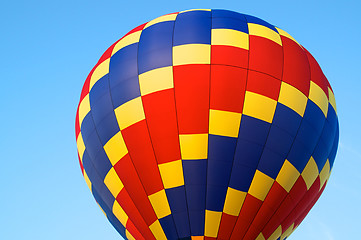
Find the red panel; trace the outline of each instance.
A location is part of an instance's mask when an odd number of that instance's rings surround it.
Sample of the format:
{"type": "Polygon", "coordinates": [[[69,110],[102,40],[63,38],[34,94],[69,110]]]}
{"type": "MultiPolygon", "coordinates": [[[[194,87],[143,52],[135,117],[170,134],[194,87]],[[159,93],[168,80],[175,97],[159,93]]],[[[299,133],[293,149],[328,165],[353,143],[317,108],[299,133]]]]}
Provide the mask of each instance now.
{"type": "Polygon", "coordinates": [[[319,65],[312,55],[306,50],[305,50],[307,55],[311,71],[311,80],[317,84],[318,86],[322,88],[322,89],[328,97],[328,87],[330,86],[328,81],[322,71],[319,65]]]}
{"type": "Polygon", "coordinates": [[[129,218],[136,227],[139,232],[147,239],[155,239],[148,226],[146,222],[147,221],[146,217],[142,212],[142,216],[139,211],[144,211],[143,210],[143,209],[138,210],[134,203],[134,198],[130,197],[128,193],[124,188],[118,195],[116,199],[116,200],[123,209],[129,218]]]}
{"type": "Polygon", "coordinates": [[[142,235],[138,230],[131,220],[129,219],[126,224],[126,228],[131,235],[136,239],[143,240],[145,239],[142,235]]]}
{"type": "Polygon", "coordinates": [[[282,76],[283,60],[283,51],[282,46],[268,39],[262,37],[254,36],[250,35],[249,39],[250,39],[249,63],[249,69],[265,73],[277,78],[281,80],[282,76]]]}
{"type": "MultiPolygon", "coordinates": [[[[157,218],[153,209],[150,203],[146,193],[131,160],[129,154],[126,154],[114,167],[114,168],[124,185],[126,190],[129,194],[130,198],[124,198],[124,196],[120,196],[122,192],[117,196],[117,200],[123,208],[123,204],[135,204],[136,208],[141,212],[147,226],[153,223],[157,218]]],[[[133,222],[135,218],[132,218],[133,222]]],[[[134,209],[133,207],[129,209],[134,209]]]]}
{"type": "Polygon", "coordinates": [[[176,160],[181,159],[180,151],[179,146],[179,141],[177,119],[174,100],[174,91],[175,90],[171,89],[166,90],[150,94],[142,97],[142,100],[148,127],[153,147],[156,157],[158,164],[159,164],[176,160]]]}
{"type": "Polygon", "coordinates": [[[218,65],[211,65],[210,105],[210,109],[215,109],[241,113],[243,108],[244,99],[245,93],[245,89],[247,77],[247,70],[245,69],[230,66],[218,65]]]}
{"type": "Polygon", "coordinates": [[[263,202],[249,194],[247,194],[243,205],[239,215],[235,226],[230,239],[236,240],[241,239],[243,239],[243,237],[248,229],[253,220],[261,206],[263,202]]]}
{"type": "Polygon", "coordinates": [[[75,136],[77,141],[78,136],[80,132],[80,128],[79,117],[79,104],[80,104],[79,102],[77,109],[75,123],[75,136]]]}
{"type": "Polygon", "coordinates": [[[230,239],[230,236],[232,232],[237,220],[237,216],[227,215],[229,214],[223,213],[222,214],[219,230],[218,233],[218,239],[222,240],[226,240],[230,239]]]}
{"type": "Polygon", "coordinates": [[[205,236],[204,239],[205,240],[216,240],[218,238],[213,237],[209,237],[205,236]]]}
{"type": "Polygon", "coordinates": [[[140,180],[148,196],[161,190],[164,188],[162,182],[159,171],[157,163],[155,158],[151,141],[149,135],[149,134],[145,119],[123,130],[122,133],[125,142],[129,152],[129,154],[134,165],[140,180]],[[138,150],[141,149],[141,151],[138,150]]]}
{"type": "Polygon", "coordinates": [[[262,230],[263,228],[271,218],[287,195],[287,191],[282,188],[277,182],[274,182],[274,183],[270,190],[261,207],[253,221],[244,238],[245,239],[256,239],[259,234],[262,230]]]}
{"type": "Polygon", "coordinates": [[[304,50],[295,42],[287,37],[281,36],[283,46],[284,56],[284,61],[283,76],[282,81],[283,81],[295,87],[302,92],[307,96],[309,95],[309,91],[311,75],[307,56],[304,50]]]}
{"type": "Polygon", "coordinates": [[[174,82],[177,113],[179,130],[179,134],[208,133],[209,105],[209,93],[210,71],[210,65],[200,65],[189,64],[191,65],[173,66],[174,74],[174,82]]]}
{"type": "Polygon", "coordinates": [[[249,91],[263,95],[268,97],[277,101],[278,100],[279,92],[280,92],[281,80],[280,80],[269,75],[263,73],[250,70],[248,71],[247,88],[246,86],[247,91],[249,91]]]}
{"type": "Polygon", "coordinates": [[[217,64],[224,65],[235,66],[243,68],[248,68],[248,50],[236,47],[230,46],[212,45],[211,48],[211,64],[217,64]]]}

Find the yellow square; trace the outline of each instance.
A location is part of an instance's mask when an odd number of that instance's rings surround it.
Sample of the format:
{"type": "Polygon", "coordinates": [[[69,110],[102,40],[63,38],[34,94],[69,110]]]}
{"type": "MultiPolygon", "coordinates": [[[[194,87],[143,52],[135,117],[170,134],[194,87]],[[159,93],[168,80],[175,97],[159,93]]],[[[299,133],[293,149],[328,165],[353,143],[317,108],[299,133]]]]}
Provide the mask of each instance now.
{"type": "Polygon", "coordinates": [[[127,102],[115,109],[115,113],[118,123],[120,130],[122,130],[146,118],[145,117],[142,101],[140,96],[127,102]]]}
{"type": "Polygon", "coordinates": [[[275,27],[277,30],[279,34],[280,35],[288,38],[292,40],[296,43],[301,47],[302,47],[290,34],[283,30],[279,28],[275,27]]]}
{"type": "Polygon", "coordinates": [[[116,198],[124,186],[118,175],[114,169],[113,166],[109,171],[105,177],[104,182],[107,187],[114,197],[115,198],[116,198]]]}
{"type": "Polygon", "coordinates": [[[125,233],[128,240],[135,240],[135,239],[128,230],[127,228],[125,233]]]}
{"type": "Polygon", "coordinates": [[[113,56],[113,55],[121,49],[134,43],[135,43],[139,42],[140,36],[142,31],[136,31],[126,36],[119,41],[114,47],[111,55],[113,56]]]}
{"type": "Polygon", "coordinates": [[[308,98],[300,91],[296,88],[284,82],[281,83],[280,93],[278,101],[279,102],[295,111],[296,112],[302,117],[303,117],[307,103],[308,98]]]}
{"type": "Polygon", "coordinates": [[[248,193],[244,192],[228,187],[223,212],[233,216],[238,216],[239,214],[244,201],[247,194],[248,193]]]}
{"type": "Polygon", "coordinates": [[[208,134],[181,134],[183,135],[179,135],[180,145],[181,155],[183,160],[200,159],[206,159],[208,155],[208,134]]]}
{"type": "Polygon", "coordinates": [[[232,46],[248,50],[249,48],[249,35],[243,32],[231,29],[212,29],[211,36],[211,45],[223,45],[232,46]]]}
{"type": "Polygon", "coordinates": [[[271,123],[273,119],[277,103],[275,100],[259,94],[247,91],[246,90],[244,106],[243,110],[243,114],[271,123]]]}
{"type": "Polygon", "coordinates": [[[336,102],[334,94],[330,88],[328,87],[329,102],[333,108],[337,115],[337,113],[336,102]]]}
{"type": "Polygon", "coordinates": [[[84,169],[83,175],[87,185],[92,192],[92,184],[85,170],[84,169]]]}
{"type": "Polygon", "coordinates": [[[306,184],[308,190],[310,188],[318,176],[319,174],[318,168],[316,163],[312,156],[308,162],[301,174],[306,184]]]}
{"type": "Polygon", "coordinates": [[[238,137],[238,134],[240,125],[241,117],[241,113],[240,113],[225,111],[210,109],[209,129],[209,133],[211,134],[224,136],[233,137],[238,137]]]}
{"type": "Polygon", "coordinates": [[[210,64],[211,49],[211,45],[205,44],[187,44],[185,45],[174,46],[173,49],[173,66],[189,64],[210,64]]]}
{"type": "Polygon", "coordinates": [[[119,204],[117,201],[114,201],[113,207],[112,210],[113,213],[116,217],[121,223],[121,224],[125,227],[128,220],[128,216],[127,215],[123,209],[119,204]]]}
{"type": "Polygon", "coordinates": [[[222,212],[218,212],[214,211],[206,210],[205,215],[205,236],[210,237],[217,237],[221,219],[222,215],[222,212]]]}
{"type": "Polygon", "coordinates": [[[249,189],[248,193],[262,201],[264,201],[264,200],[273,184],[274,181],[275,180],[263,173],[258,170],[256,170],[255,174],[249,189]]]}
{"type": "Polygon", "coordinates": [[[184,185],[183,168],[181,159],[176,161],[170,162],[158,165],[160,173],[163,183],[165,189],[172,188],[184,185]]]}
{"type": "Polygon", "coordinates": [[[277,182],[288,192],[290,191],[294,184],[297,180],[299,178],[300,174],[296,168],[287,160],[286,159],[276,179],[277,182]]]}
{"type": "Polygon", "coordinates": [[[149,226],[149,227],[151,231],[155,237],[155,239],[160,240],[167,240],[167,238],[165,234],[161,225],[160,224],[159,220],[156,220],[156,221],[149,226]]]}
{"type": "Polygon", "coordinates": [[[327,160],[319,175],[320,179],[320,189],[322,188],[325,183],[329,178],[331,169],[330,168],[329,160],[327,158],[327,160]]]}
{"type": "Polygon", "coordinates": [[[163,90],[172,88],[174,87],[173,82],[173,67],[171,66],[167,66],[169,67],[158,68],[144,73],[139,75],[139,82],[141,94],[142,96],[155,92],[163,90]]]}
{"type": "Polygon", "coordinates": [[[119,132],[113,136],[104,146],[104,149],[109,159],[113,166],[124,156],[128,153],[128,151],[123,138],[121,132],[119,132]]]}
{"type": "Polygon", "coordinates": [[[161,16],[148,22],[145,26],[144,29],[149,27],[157,23],[169,21],[175,21],[176,18],[178,14],[176,13],[172,14],[170,14],[161,16]]]}
{"type": "Polygon", "coordinates": [[[162,190],[157,192],[149,196],[148,197],[158,218],[158,219],[162,218],[171,214],[171,212],[167,197],[164,189],[162,190]]]}
{"type": "Polygon", "coordinates": [[[87,94],[83,99],[80,104],[79,107],[78,115],[79,119],[79,126],[81,126],[83,120],[90,110],[90,105],[89,94],[87,94]]]}
{"type": "Polygon", "coordinates": [[[322,111],[325,116],[326,117],[327,117],[328,105],[329,102],[327,96],[323,90],[315,83],[312,80],[310,83],[310,88],[309,99],[315,103],[322,111]]]}
{"type": "Polygon", "coordinates": [[[78,152],[81,162],[82,162],[83,155],[85,150],[85,146],[82,136],[81,132],[80,132],[77,139],[77,146],[78,152]]]}
{"type": "Polygon", "coordinates": [[[109,70],[110,58],[109,58],[105,60],[100,64],[99,64],[95,70],[94,70],[90,80],[89,88],[89,92],[97,81],[104,76],[109,73],[109,70]]]}
{"type": "Polygon", "coordinates": [[[249,35],[252,35],[266,38],[282,46],[282,42],[279,34],[273,30],[265,26],[253,23],[248,23],[249,33],[249,35]]]}

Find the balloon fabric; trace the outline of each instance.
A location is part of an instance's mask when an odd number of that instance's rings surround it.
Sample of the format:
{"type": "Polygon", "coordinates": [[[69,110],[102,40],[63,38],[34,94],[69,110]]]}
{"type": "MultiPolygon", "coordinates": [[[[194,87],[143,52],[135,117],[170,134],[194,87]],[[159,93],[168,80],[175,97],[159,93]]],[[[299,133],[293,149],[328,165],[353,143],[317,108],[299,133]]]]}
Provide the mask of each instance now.
{"type": "Polygon", "coordinates": [[[81,169],[85,179],[95,199],[111,223],[124,239],[188,239],[192,240],[211,239],[286,239],[302,221],[323,192],[333,166],[338,144],[338,121],[333,91],[317,62],[308,51],[286,32],[256,17],[225,10],[198,9],[168,14],[136,27],[106,50],[85,81],[76,116],[76,138],[81,169]]]}

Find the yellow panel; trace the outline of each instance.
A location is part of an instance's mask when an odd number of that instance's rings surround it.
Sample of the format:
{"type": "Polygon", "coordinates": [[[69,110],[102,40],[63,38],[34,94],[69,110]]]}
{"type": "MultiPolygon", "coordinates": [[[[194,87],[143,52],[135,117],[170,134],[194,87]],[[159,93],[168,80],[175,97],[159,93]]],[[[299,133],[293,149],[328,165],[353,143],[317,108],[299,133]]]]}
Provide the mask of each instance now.
{"type": "Polygon", "coordinates": [[[97,81],[108,73],[109,73],[109,68],[110,58],[109,58],[105,60],[100,64],[97,67],[94,71],[92,75],[90,80],[89,91],[91,90],[94,85],[97,81]]]}
{"type": "Polygon", "coordinates": [[[209,133],[211,134],[224,136],[233,137],[238,137],[238,134],[240,125],[241,117],[241,113],[240,113],[225,111],[210,109],[209,129],[209,133]]]}
{"type": "Polygon", "coordinates": [[[115,113],[119,126],[120,130],[122,130],[146,118],[145,117],[145,116],[143,107],[141,97],[138,97],[127,102],[115,109],[115,113]]]}
{"type": "Polygon", "coordinates": [[[80,132],[77,139],[77,147],[79,155],[81,162],[82,162],[83,155],[85,150],[85,145],[82,137],[82,133],[80,132]]]}
{"type": "Polygon", "coordinates": [[[200,159],[206,159],[208,155],[208,134],[181,134],[183,135],[179,135],[181,155],[183,160],[200,159]]]}
{"type": "Polygon", "coordinates": [[[277,182],[288,192],[289,192],[300,175],[300,174],[296,168],[287,160],[286,159],[276,179],[277,182]]]}
{"type": "Polygon", "coordinates": [[[158,68],[144,73],[139,75],[139,82],[141,94],[143,96],[154,92],[172,88],[174,87],[173,82],[173,67],[171,66],[167,66],[169,67],[158,68]]]}
{"type": "Polygon", "coordinates": [[[205,215],[205,236],[210,237],[217,237],[220,223],[222,214],[222,212],[218,212],[214,211],[206,210],[205,215]]]}
{"type": "Polygon", "coordinates": [[[153,234],[157,240],[167,240],[167,238],[160,224],[159,220],[157,220],[149,226],[150,229],[153,234]]]}
{"type": "Polygon", "coordinates": [[[87,185],[92,192],[92,184],[85,170],[84,169],[83,175],[84,173],[84,178],[86,182],[87,185]]]}
{"type": "Polygon", "coordinates": [[[113,207],[112,210],[113,213],[116,217],[121,223],[121,224],[125,227],[128,220],[128,216],[127,215],[123,209],[119,204],[117,201],[114,201],[113,207]]]}
{"type": "Polygon", "coordinates": [[[244,201],[247,194],[248,193],[244,192],[228,187],[223,212],[233,216],[238,216],[244,201]]]}
{"type": "Polygon", "coordinates": [[[282,240],[283,240],[289,236],[293,231],[294,226],[294,222],[283,234],[282,232],[281,239],[282,240]]]}
{"type": "Polygon", "coordinates": [[[176,18],[178,14],[176,13],[172,14],[170,14],[159,17],[150,21],[145,25],[144,29],[153,25],[157,23],[169,21],[174,21],[176,18]]]}
{"type": "Polygon", "coordinates": [[[262,233],[260,233],[255,240],[265,240],[265,238],[262,233]]]}
{"type": "Polygon", "coordinates": [[[276,240],[280,237],[282,233],[282,229],[281,224],[272,234],[267,240],[276,240]]]}
{"type": "Polygon", "coordinates": [[[127,229],[126,228],[126,233],[125,231],[127,239],[130,240],[135,240],[135,239],[127,229]]]}
{"type": "Polygon", "coordinates": [[[123,138],[121,132],[119,132],[113,136],[104,146],[104,149],[109,159],[113,166],[125,155],[129,152],[128,151],[123,138]]]}
{"type": "Polygon", "coordinates": [[[210,64],[211,46],[212,45],[204,44],[187,44],[185,45],[174,46],[173,49],[173,66],[189,64],[210,64]]]}
{"type": "Polygon", "coordinates": [[[191,9],[189,10],[182,11],[179,13],[182,13],[194,11],[211,11],[211,9],[191,9]]]}
{"type": "Polygon", "coordinates": [[[212,29],[211,41],[211,45],[224,45],[237,47],[248,50],[249,48],[249,35],[243,32],[231,29],[212,29]]]}
{"type": "Polygon", "coordinates": [[[307,103],[308,98],[300,91],[296,88],[291,85],[284,82],[281,83],[280,93],[278,101],[279,102],[295,111],[296,112],[302,117],[303,117],[307,103]]]}
{"type": "Polygon", "coordinates": [[[256,170],[255,174],[249,189],[248,193],[262,201],[264,201],[265,198],[270,189],[271,188],[274,181],[275,180],[263,173],[258,170],[256,170]]]}
{"type": "Polygon", "coordinates": [[[328,179],[330,175],[330,166],[328,158],[327,160],[319,175],[320,179],[320,189],[322,188],[325,183],[328,179]]]}
{"type": "Polygon", "coordinates": [[[292,40],[302,47],[290,34],[283,30],[276,27],[277,31],[278,29],[279,35],[280,35],[288,38],[292,40]]]}
{"type": "Polygon", "coordinates": [[[160,173],[163,183],[165,189],[172,188],[184,185],[183,169],[181,160],[176,160],[178,161],[174,161],[158,165],[160,173]]]}
{"type": "Polygon", "coordinates": [[[278,102],[274,100],[265,96],[255,93],[247,91],[246,90],[244,106],[243,110],[243,114],[262,120],[270,123],[272,122],[277,103],[278,102]]]}
{"type": "Polygon", "coordinates": [[[79,125],[81,126],[83,120],[90,110],[90,106],[89,95],[88,93],[81,102],[79,106],[79,114],[78,112],[79,120],[79,125]]]}
{"type": "Polygon", "coordinates": [[[112,52],[112,56],[118,51],[123,48],[134,43],[135,43],[139,42],[140,36],[142,31],[136,31],[126,36],[117,43],[114,47],[112,52]]]}
{"type": "Polygon", "coordinates": [[[124,186],[113,167],[109,170],[109,171],[105,177],[104,182],[107,187],[114,197],[116,198],[121,190],[122,190],[124,186]]]}
{"type": "Polygon", "coordinates": [[[335,110],[336,114],[337,114],[336,102],[334,94],[330,88],[328,88],[329,100],[330,103],[334,110],[335,110]]]}
{"type": "Polygon", "coordinates": [[[282,42],[279,34],[273,30],[269,28],[262,25],[257,24],[253,23],[248,23],[249,33],[249,35],[252,35],[266,38],[282,46],[282,42]]]}
{"type": "Polygon", "coordinates": [[[169,215],[171,212],[167,197],[164,189],[162,190],[157,192],[149,196],[148,197],[158,218],[159,219],[169,215]]]}
{"type": "Polygon", "coordinates": [[[309,99],[315,103],[322,111],[325,116],[326,117],[327,117],[328,105],[328,100],[327,96],[323,90],[315,83],[312,80],[310,83],[310,88],[309,99]]]}
{"type": "Polygon", "coordinates": [[[317,165],[315,161],[312,156],[311,157],[308,162],[303,171],[301,174],[306,184],[308,190],[310,188],[316,179],[319,173],[317,165]]]}

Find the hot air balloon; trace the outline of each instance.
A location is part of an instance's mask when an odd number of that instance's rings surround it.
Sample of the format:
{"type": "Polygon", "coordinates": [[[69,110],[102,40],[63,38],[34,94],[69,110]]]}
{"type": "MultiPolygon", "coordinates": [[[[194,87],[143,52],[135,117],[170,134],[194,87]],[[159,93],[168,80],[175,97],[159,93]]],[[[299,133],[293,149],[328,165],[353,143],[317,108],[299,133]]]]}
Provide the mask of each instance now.
{"type": "Polygon", "coordinates": [[[334,162],[338,144],[338,122],[333,91],[317,62],[309,52],[286,32],[256,17],[225,10],[196,9],[164,15],[135,28],[108,48],[88,76],[83,87],[76,117],[76,138],[80,164],[83,175],[95,199],[111,223],[124,239],[189,239],[193,240],[210,239],[286,239],[305,217],[320,196],[324,189],[334,162]]]}

